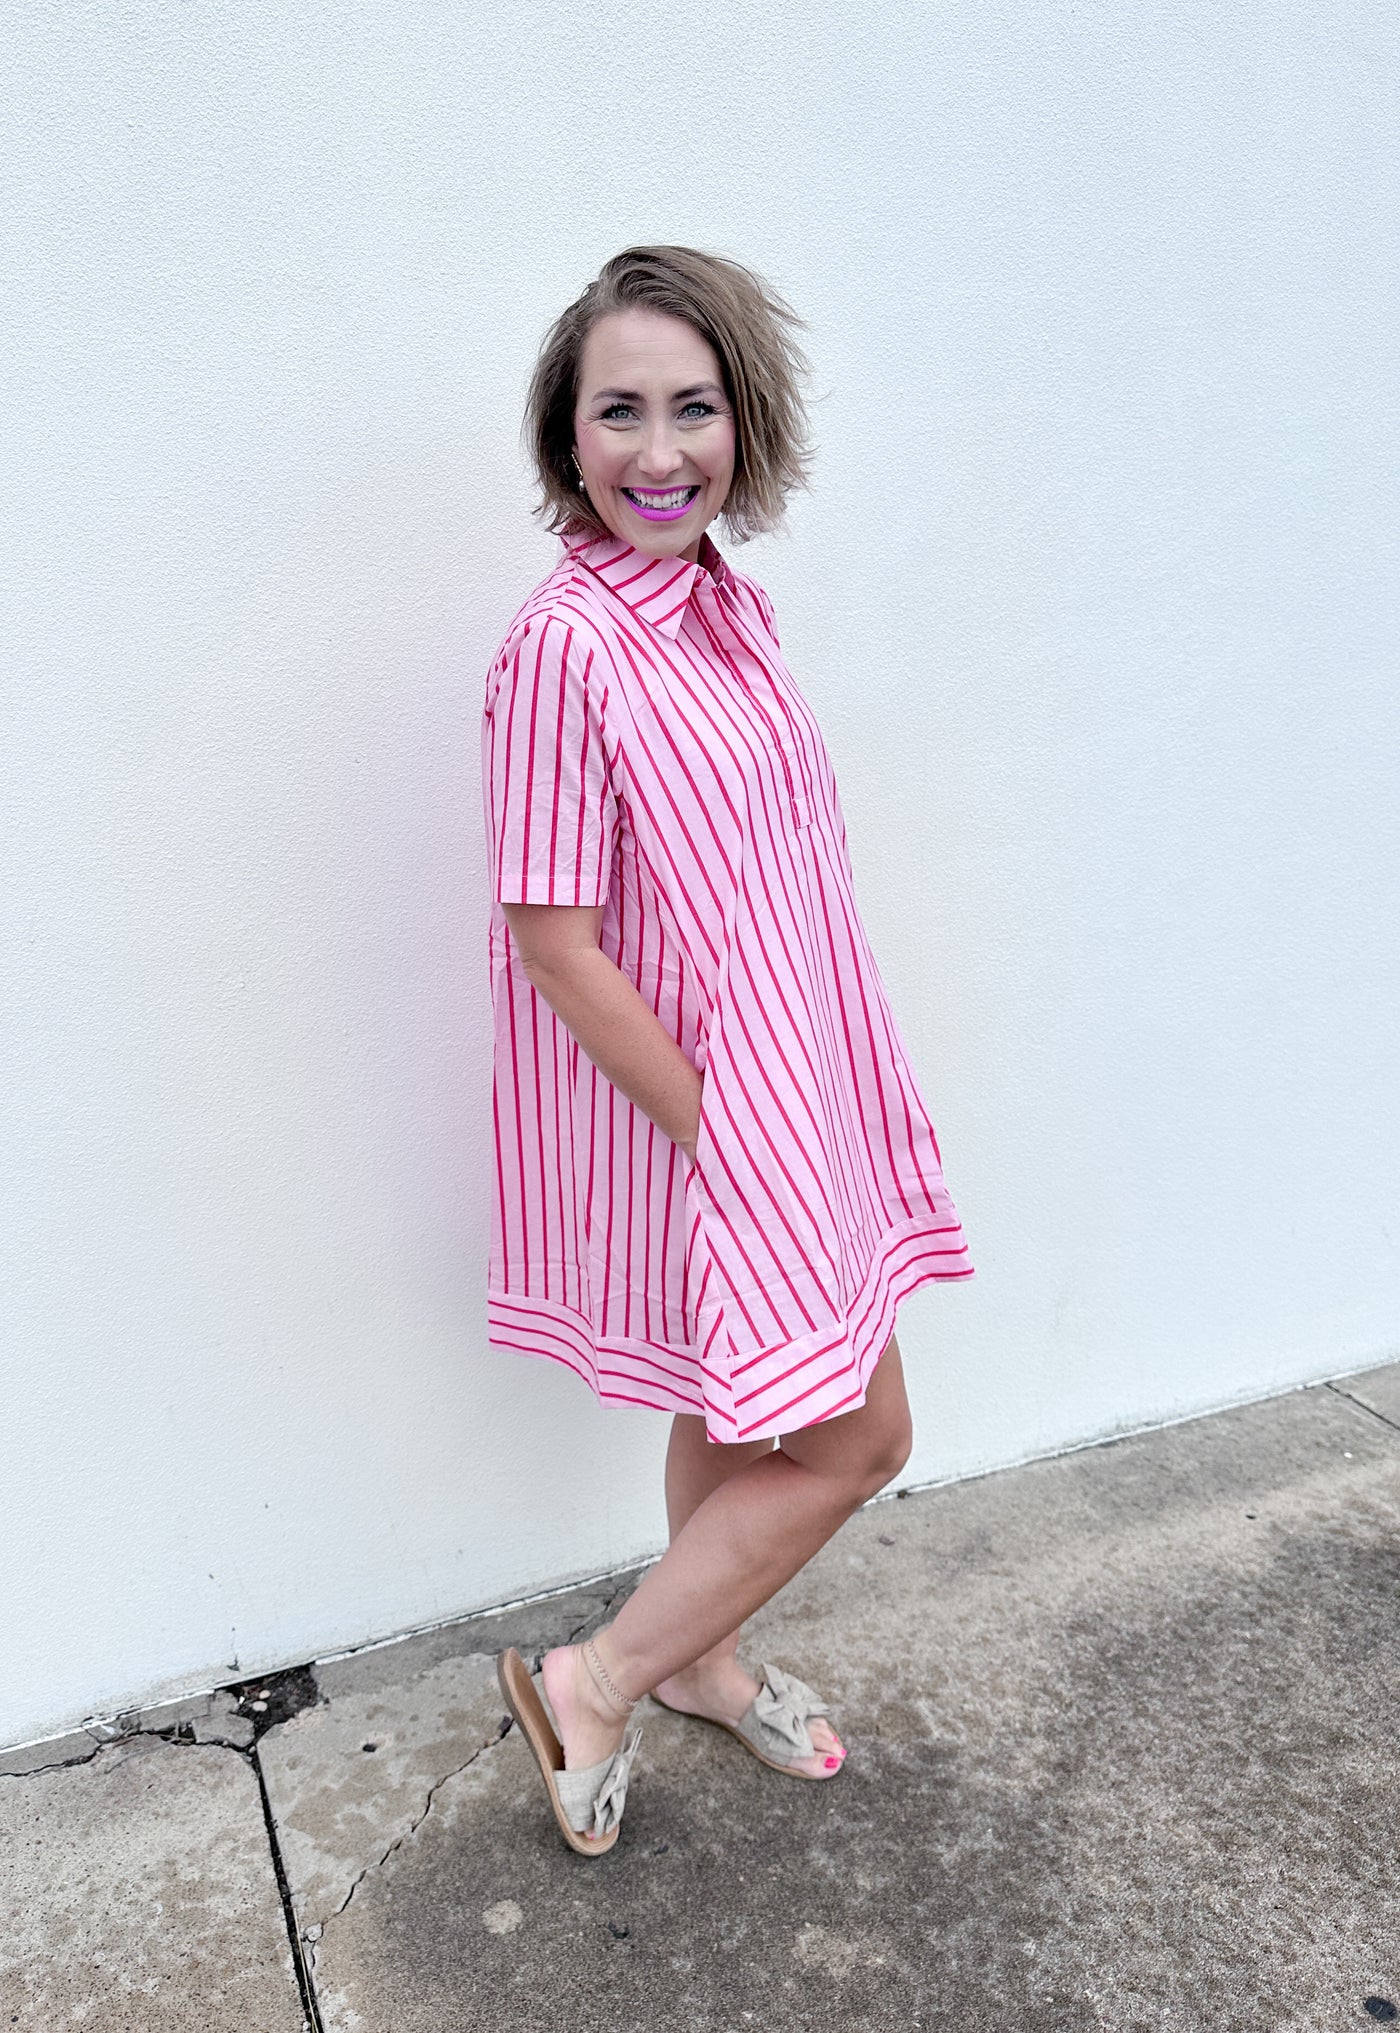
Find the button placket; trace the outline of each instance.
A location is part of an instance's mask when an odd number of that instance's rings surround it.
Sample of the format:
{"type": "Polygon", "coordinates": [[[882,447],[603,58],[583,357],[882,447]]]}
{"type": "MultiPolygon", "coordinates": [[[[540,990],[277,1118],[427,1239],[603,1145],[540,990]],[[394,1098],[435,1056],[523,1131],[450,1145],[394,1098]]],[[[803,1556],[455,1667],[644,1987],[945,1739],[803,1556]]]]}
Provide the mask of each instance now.
{"type": "Polygon", "coordinates": [[[759,659],[753,656],[727,612],[718,589],[713,589],[714,604],[727,622],[738,653],[734,667],[747,695],[768,730],[782,767],[788,801],[794,828],[800,830],[811,825],[811,810],[805,791],[799,787],[797,760],[790,746],[790,724],[786,706],[777,687],[759,659]],[[765,700],[761,698],[744,672],[742,660],[750,657],[764,673],[770,690],[784,718],[787,733],[779,728],[765,700]]]}

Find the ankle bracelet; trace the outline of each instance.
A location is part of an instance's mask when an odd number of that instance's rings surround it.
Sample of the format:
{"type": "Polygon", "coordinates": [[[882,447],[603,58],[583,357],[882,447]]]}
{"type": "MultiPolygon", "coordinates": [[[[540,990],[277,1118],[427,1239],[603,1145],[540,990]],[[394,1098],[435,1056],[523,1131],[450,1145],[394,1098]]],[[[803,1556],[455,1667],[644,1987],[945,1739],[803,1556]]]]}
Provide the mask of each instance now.
{"type": "Polygon", "coordinates": [[[628,1712],[635,1708],[641,1697],[631,1698],[625,1696],[613,1681],[603,1665],[591,1636],[583,1642],[582,1650],[586,1661],[605,1692],[617,1706],[628,1712]]]}

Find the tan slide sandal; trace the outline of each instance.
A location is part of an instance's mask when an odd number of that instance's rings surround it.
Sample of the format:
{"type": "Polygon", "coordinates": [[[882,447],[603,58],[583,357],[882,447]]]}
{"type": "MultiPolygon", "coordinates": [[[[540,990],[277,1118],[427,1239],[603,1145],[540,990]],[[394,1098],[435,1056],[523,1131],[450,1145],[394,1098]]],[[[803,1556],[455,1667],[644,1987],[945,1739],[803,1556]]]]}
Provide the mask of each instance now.
{"type": "Polygon", "coordinates": [[[630,1724],[618,1752],[588,1768],[566,1772],[562,1746],[521,1654],[509,1647],[497,1657],[498,1682],[504,1699],[536,1757],[560,1831],[573,1851],[592,1858],[606,1853],[616,1842],[626,1798],[631,1765],[642,1737],[641,1725],[630,1724]]]}
{"type": "Polygon", "coordinates": [[[829,1716],[829,1706],[803,1681],[764,1661],[759,1670],[762,1682],[759,1693],[736,1724],[674,1708],[653,1691],[650,1698],[662,1707],[728,1731],[765,1764],[788,1775],[822,1784],[831,1783],[801,1770],[797,1761],[819,1754],[806,1723],[813,1716],[829,1716]]]}

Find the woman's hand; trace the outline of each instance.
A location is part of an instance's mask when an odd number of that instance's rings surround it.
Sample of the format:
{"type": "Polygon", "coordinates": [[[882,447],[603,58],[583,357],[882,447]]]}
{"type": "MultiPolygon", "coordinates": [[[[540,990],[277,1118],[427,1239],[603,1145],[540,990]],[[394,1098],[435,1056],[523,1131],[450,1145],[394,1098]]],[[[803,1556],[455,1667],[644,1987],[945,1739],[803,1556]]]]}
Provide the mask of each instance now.
{"type": "Polygon", "coordinates": [[[695,1162],[703,1078],[636,989],[597,945],[604,913],[600,907],[509,904],[502,908],[525,975],[600,1071],[695,1162]]]}
{"type": "Polygon", "coordinates": [[[688,1138],[682,1140],[680,1146],[692,1167],[697,1161],[697,1154],[700,1120],[703,1110],[704,1076],[702,1072],[699,1076],[699,1086],[697,1090],[696,1115],[696,1127],[694,1133],[688,1138]]]}

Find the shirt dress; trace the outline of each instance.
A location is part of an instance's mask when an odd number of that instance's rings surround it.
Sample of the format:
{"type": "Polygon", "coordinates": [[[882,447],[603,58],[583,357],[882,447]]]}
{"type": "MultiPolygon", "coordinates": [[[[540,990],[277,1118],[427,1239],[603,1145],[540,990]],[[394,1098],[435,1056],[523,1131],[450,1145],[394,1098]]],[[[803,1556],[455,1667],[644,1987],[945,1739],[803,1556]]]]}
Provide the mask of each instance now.
{"type": "Polygon", "coordinates": [[[894,1327],[897,1304],[925,1282],[973,1276],[960,1220],[945,1184],[937,1139],[857,909],[846,832],[831,760],[817,723],[784,663],[768,595],[702,538],[699,563],[649,555],[613,536],[565,540],[559,562],[521,607],[489,671],[482,721],[482,785],[492,898],[488,945],[494,1022],[492,1219],[488,1297],[489,1345],[569,1367],[605,1402],[700,1415],[715,1442],[781,1435],[857,1408],[894,1327]],[[695,1161],[599,1071],[526,976],[501,904],[604,905],[600,943],[704,1078],[695,1161]]]}

